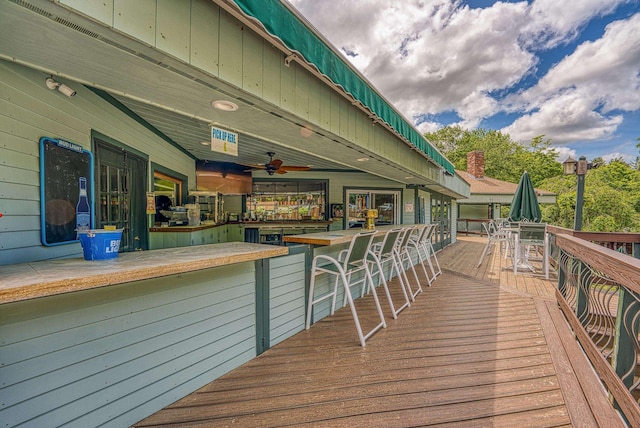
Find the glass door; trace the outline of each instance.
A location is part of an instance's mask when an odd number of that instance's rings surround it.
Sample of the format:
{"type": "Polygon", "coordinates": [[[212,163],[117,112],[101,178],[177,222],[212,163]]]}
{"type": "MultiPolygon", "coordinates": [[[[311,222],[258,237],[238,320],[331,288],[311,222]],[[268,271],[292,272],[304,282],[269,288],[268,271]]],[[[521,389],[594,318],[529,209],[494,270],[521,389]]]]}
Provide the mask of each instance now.
{"type": "Polygon", "coordinates": [[[124,252],[147,249],[146,189],[147,175],[147,161],[133,154],[99,140],[95,140],[96,178],[97,199],[100,203],[97,210],[96,227],[103,228],[108,225],[123,230],[122,240],[120,246],[120,251],[124,252]]]}
{"type": "Polygon", "coordinates": [[[375,225],[400,224],[400,208],[399,204],[400,198],[400,191],[366,190],[348,189],[346,193],[347,206],[345,218],[345,228],[362,228],[365,223],[367,209],[378,209],[378,216],[375,221],[375,225]]]}
{"type": "Polygon", "coordinates": [[[451,242],[451,212],[450,214],[451,199],[439,194],[431,194],[431,222],[437,225],[437,230],[433,237],[433,245],[436,250],[442,248],[451,242]]]}

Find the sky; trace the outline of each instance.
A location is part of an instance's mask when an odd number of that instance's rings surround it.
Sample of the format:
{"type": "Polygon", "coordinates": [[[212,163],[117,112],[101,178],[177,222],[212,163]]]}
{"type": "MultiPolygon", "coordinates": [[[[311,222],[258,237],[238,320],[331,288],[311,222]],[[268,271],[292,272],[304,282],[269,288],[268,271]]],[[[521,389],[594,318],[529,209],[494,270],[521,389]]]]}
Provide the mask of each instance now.
{"type": "Polygon", "coordinates": [[[640,135],[640,0],[541,0],[519,1],[463,0],[288,0],[335,48],[345,56],[388,101],[423,133],[432,132],[446,125],[457,125],[470,130],[479,128],[499,130],[510,135],[513,140],[527,144],[536,136],[544,135],[558,152],[558,160],[602,157],[606,162],[617,157],[632,163],[640,153],[636,146],[640,135]]]}

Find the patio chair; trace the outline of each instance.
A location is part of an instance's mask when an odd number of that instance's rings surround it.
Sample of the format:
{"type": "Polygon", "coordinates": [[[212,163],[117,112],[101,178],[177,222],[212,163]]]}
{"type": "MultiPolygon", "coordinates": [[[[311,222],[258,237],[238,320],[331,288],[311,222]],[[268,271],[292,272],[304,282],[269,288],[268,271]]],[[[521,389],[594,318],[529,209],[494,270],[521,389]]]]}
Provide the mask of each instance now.
{"type": "Polygon", "coordinates": [[[378,277],[384,288],[391,310],[394,319],[396,319],[398,314],[404,309],[410,306],[410,302],[401,272],[399,262],[396,258],[394,248],[401,236],[402,229],[398,228],[387,231],[381,243],[373,245],[370,251],[368,261],[377,269],[371,269],[372,278],[378,277]],[[388,286],[388,280],[394,277],[394,272],[398,278],[405,302],[402,306],[397,309],[395,307],[388,286]]]}
{"type": "Polygon", "coordinates": [[[386,327],[386,325],[377,294],[375,289],[367,260],[375,234],[375,230],[370,232],[361,232],[353,236],[348,249],[342,252],[338,259],[327,255],[318,255],[314,257],[312,264],[309,295],[305,328],[309,329],[311,325],[311,319],[314,305],[328,299],[332,299],[330,313],[334,315],[339,283],[342,282],[346,300],[349,304],[361,345],[364,347],[368,338],[380,329],[386,327]],[[369,283],[371,284],[373,296],[380,321],[373,329],[366,334],[363,333],[354,303],[351,291],[352,287],[360,285],[363,291],[367,289],[369,283]],[[314,296],[316,278],[323,273],[334,276],[334,283],[332,288],[327,292],[319,296],[314,296]]]}
{"type": "Polygon", "coordinates": [[[502,248],[503,242],[506,247],[507,252],[509,248],[510,234],[503,230],[491,227],[491,223],[481,222],[482,226],[484,230],[487,235],[487,241],[477,265],[478,269],[480,267],[485,257],[491,253],[496,244],[499,245],[500,255],[503,251],[502,248]]]}
{"type": "Polygon", "coordinates": [[[519,226],[518,233],[515,235],[513,271],[516,276],[520,268],[525,268],[533,272],[536,271],[528,261],[533,260],[530,253],[533,249],[536,253],[541,247],[542,251],[542,267],[545,279],[549,279],[549,240],[547,232],[547,227],[546,223],[522,222],[519,226]]]}

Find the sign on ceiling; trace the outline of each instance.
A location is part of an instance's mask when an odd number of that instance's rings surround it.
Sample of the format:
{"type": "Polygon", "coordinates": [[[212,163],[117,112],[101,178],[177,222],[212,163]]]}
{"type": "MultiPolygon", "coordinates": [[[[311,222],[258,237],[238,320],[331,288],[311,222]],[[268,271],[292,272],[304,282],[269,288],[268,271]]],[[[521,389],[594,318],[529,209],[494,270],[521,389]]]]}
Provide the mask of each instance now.
{"type": "Polygon", "coordinates": [[[211,150],[217,152],[235,156],[238,156],[238,134],[233,132],[217,128],[213,126],[211,128],[211,150]]]}

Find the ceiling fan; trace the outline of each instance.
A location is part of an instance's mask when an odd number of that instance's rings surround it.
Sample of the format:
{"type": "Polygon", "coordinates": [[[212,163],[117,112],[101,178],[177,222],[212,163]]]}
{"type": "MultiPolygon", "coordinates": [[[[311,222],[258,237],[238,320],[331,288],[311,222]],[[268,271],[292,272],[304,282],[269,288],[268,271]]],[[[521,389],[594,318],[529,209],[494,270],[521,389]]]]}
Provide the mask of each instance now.
{"type": "Polygon", "coordinates": [[[242,164],[248,166],[255,169],[265,170],[269,175],[280,174],[285,174],[289,171],[307,171],[311,169],[309,166],[299,166],[283,165],[283,161],[279,159],[274,159],[275,153],[273,152],[268,152],[266,153],[270,158],[269,162],[263,165],[261,164],[242,164]]]}

